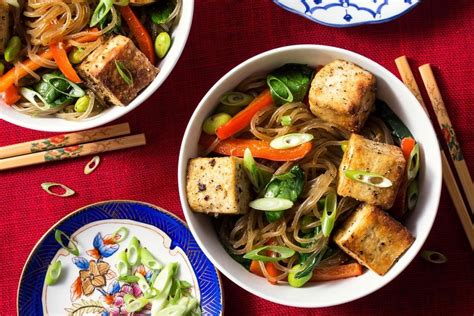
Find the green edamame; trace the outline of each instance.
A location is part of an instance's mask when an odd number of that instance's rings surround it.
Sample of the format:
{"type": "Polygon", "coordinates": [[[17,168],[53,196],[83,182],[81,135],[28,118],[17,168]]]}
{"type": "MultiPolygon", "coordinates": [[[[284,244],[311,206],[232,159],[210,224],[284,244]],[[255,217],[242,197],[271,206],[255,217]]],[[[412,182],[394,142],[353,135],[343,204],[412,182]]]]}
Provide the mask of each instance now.
{"type": "Polygon", "coordinates": [[[288,276],[288,281],[291,287],[301,287],[306,283],[312,278],[312,272],[307,275],[301,278],[296,278],[296,274],[304,269],[301,268],[303,268],[302,264],[297,264],[290,269],[288,276]]]}
{"type": "Polygon", "coordinates": [[[73,64],[77,64],[81,63],[85,56],[83,56],[84,49],[82,48],[74,48],[69,54],[69,61],[73,64]]]}
{"type": "Polygon", "coordinates": [[[89,105],[90,100],[89,96],[85,95],[85,96],[79,98],[76,102],[74,108],[76,112],[82,113],[86,111],[89,105]]]}
{"type": "Polygon", "coordinates": [[[160,58],[163,58],[167,53],[171,45],[171,40],[170,35],[166,32],[162,32],[156,37],[155,42],[155,51],[156,55],[160,58]]]}
{"type": "Polygon", "coordinates": [[[216,133],[216,129],[221,126],[228,122],[232,117],[229,114],[225,113],[218,113],[207,118],[204,122],[202,128],[205,133],[211,135],[215,135],[216,133]]]}
{"type": "Polygon", "coordinates": [[[8,42],[4,52],[4,57],[7,62],[11,62],[15,60],[19,53],[21,49],[21,41],[20,37],[16,36],[12,36],[8,42]]]}

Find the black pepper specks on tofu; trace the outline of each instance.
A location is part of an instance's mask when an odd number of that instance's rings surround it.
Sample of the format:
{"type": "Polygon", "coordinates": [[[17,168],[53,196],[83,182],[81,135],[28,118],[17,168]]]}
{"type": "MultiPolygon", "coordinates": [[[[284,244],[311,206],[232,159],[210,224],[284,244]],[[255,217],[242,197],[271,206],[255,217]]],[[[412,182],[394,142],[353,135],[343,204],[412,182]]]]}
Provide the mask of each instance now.
{"type": "Polygon", "coordinates": [[[196,212],[222,214],[243,214],[248,211],[251,198],[250,192],[251,186],[246,174],[242,166],[242,159],[235,157],[221,157],[217,158],[198,158],[192,159],[188,162],[186,192],[188,202],[192,210],[196,212]]]}
{"type": "Polygon", "coordinates": [[[415,239],[409,231],[405,227],[379,208],[375,206],[363,203],[350,215],[336,232],[334,236],[334,241],[340,248],[359,262],[380,275],[385,275],[398,259],[411,245],[415,239]]]}
{"type": "Polygon", "coordinates": [[[159,71],[135,45],[131,39],[122,35],[118,35],[111,38],[106,42],[101,45],[86,58],[78,67],[79,75],[83,78],[102,101],[108,104],[122,106],[127,105],[136,97],[138,93],[152,82],[157,75],[159,71]],[[116,62],[120,62],[130,73],[133,81],[131,85],[126,82],[119,73],[117,69],[116,62]]]}
{"type": "Polygon", "coordinates": [[[335,60],[322,68],[315,76],[312,82],[309,94],[309,100],[311,111],[317,116],[326,121],[337,125],[347,130],[354,132],[360,131],[374,107],[376,84],[376,79],[374,75],[359,66],[347,61],[341,60],[335,60]]]}
{"type": "Polygon", "coordinates": [[[338,195],[351,197],[360,201],[379,206],[384,209],[388,209],[392,207],[396,197],[404,175],[406,163],[402,150],[396,146],[372,141],[356,134],[352,134],[348,142],[347,147],[339,167],[337,189],[338,195]],[[383,176],[387,178],[392,182],[392,186],[387,188],[380,188],[363,183],[347,178],[344,174],[344,170],[360,170],[375,173],[383,176]]]}

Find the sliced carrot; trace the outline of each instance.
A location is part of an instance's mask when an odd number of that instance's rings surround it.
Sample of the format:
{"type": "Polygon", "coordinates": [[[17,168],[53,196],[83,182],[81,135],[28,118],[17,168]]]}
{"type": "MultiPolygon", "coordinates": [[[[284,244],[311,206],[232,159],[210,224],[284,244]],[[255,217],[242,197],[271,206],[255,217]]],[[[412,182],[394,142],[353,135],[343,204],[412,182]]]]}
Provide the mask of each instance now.
{"type": "Polygon", "coordinates": [[[18,88],[14,85],[12,85],[6,89],[4,93],[4,100],[7,105],[12,105],[19,101],[21,97],[19,93],[18,88]]]}
{"type": "Polygon", "coordinates": [[[153,42],[151,37],[149,33],[130,7],[131,6],[118,6],[119,10],[122,16],[126,22],[138,44],[139,48],[145,55],[150,61],[153,65],[156,63],[156,59],[153,42]]]}
{"type": "Polygon", "coordinates": [[[363,272],[363,268],[360,264],[356,263],[347,264],[338,266],[323,268],[318,268],[314,269],[312,278],[311,279],[312,282],[327,281],[335,280],[352,277],[361,275],[363,272]]]}
{"type": "Polygon", "coordinates": [[[403,154],[406,160],[408,161],[410,157],[410,155],[416,143],[416,142],[413,138],[409,137],[406,137],[401,140],[400,148],[401,147],[403,154]]]}
{"type": "MultiPolygon", "coordinates": [[[[275,266],[272,262],[265,262],[265,268],[268,274],[271,278],[271,279],[267,280],[272,284],[277,284],[276,276],[277,278],[281,273],[275,266]]],[[[260,267],[259,261],[253,260],[251,262],[250,268],[250,272],[259,276],[264,277],[265,277],[260,267]]]]}
{"type": "Polygon", "coordinates": [[[62,42],[58,42],[60,43],[51,44],[49,47],[55,61],[58,67],[65,77],[71,81],[75,83],[80,83],[81,80],[77,73],[70,62],[68,58],[67,52],[65,46],[62,42]]]}
{"type": "Polygon", "coordinates": [[[259,111],[264,108],[270,106],[273,102],[271,94],[268,88],[259,95],[244,109],[238,113],[230,120],[225,124],[216,129],[216,133],[219,138],[223,140],[228,138],[234,135],[250,125],[251,120],[254,115],[259,111]]]}

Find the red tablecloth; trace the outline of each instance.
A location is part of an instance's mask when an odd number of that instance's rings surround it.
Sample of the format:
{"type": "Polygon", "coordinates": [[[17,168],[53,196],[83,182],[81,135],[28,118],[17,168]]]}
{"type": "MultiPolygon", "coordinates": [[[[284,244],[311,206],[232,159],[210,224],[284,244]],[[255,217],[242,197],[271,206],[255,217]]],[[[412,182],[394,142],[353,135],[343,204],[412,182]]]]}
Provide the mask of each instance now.
{"type": "MultiPolygon", "coordinates": [[[[22,268],[32,248],[49,227],[68,213],[82,206],[99,201],[114,199],[141,200],[159,205],[183,218],[177,191],[177,160],[182,135],[193,110],[207,90],[222,76],[234,66],[254,55],[272,48],[293,44],[306,43],[332,45],[356,51],[376,61],[396,73],[394,59],[403,54],[411,56],[413,66],[429,62],[439,67],[438,77],[452,120],[471,170],[474,175],[474,140],[472,136],[472,123],[474,119],[473,96],[474,2],[469,0],[447,1],[438,0],[424,1],[411,12],[399,19],[385,24],[343,29],[325,27],[280,9],[270,1],[199,0],[196,4],[193,26],[187,46],[176,68],[166,82],[151,99],[121,120],[130,122],[134,132],[146,132],[149,144],[145,147],[101,155],[102,163],[94,173],[86,176],[82,171],[88,157],[0,173],[0,315],[15,315],[17,288],[22,268]],[[63,199],[44,194],[39,184],[47,181],[60,182],[78,191],[74,197],[63,199]]],[[[436,266],[416,258],[402,274],[386,287],[358,301],[331,308],[307,310],[286,307],[268,302],[250,294],[224,278],[226,314],[255,315],[365,315],[369,314],[400,315],[474,315],[474,258],[447,192],[443,190],[438,217],[424,248],[439,250],[449,257],[447,264],[436,266]]],[[[24,129],[0,121],[0,146],[43,137],[49,134],[24,129]]]]}

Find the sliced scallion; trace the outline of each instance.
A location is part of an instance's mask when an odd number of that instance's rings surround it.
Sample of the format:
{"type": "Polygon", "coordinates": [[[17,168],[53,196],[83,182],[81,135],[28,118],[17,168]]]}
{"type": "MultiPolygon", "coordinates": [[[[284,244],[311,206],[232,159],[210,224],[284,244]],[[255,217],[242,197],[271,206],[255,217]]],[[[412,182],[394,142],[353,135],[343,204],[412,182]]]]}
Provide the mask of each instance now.
{"type": "Polygon", "coordinates": [[[84,174],[88,175],[89,174],[93,172],[98,166],[100,162],[100,157],[98,156],[94,156],[86,165],[84,169],[84,174]]]}
{"type": "Polygon", "coordinates": [[[341,150],[344,152],[346,152],[348,144],[348,141],[342,141],[340,142],[341,150]]]}
{"type": "Polygon", "coordinates": [[[156,260],[156,259],[147,248],[141,248],[140,251],[140,255],[141,263],[150,269],[155,270],[159,270],[163,268],[163,265],[156,260]]]}
{"type": "Polygon", "coordinates": [[[250,95],[240,92],[230,91],[232,92],[228,92],[221,96],[220,101],[223,104],[230,106],[242,107],[248,105],[254,98],[250,95]]]}
{"type": "Polygon", "coordinates": [[[137,283],[143,293],[149,290],[150,288],[150,286],[145,278],[141,273],[137,272],[136,271],[135,275],[138,279],[137,283]]]}
{"type": "Polygon", "coordinates": [[[126,6],[128,5],[130,1],[128,0],[114,0],[114,5],[122,6],[126,6]]]}
{"type": "Polygon", "coordinates": [[[297,279],[305,278],[306,276],[311,275],[314,269],[319,263],[326,252],[327,248],[327,244],[325,244],[320,250],[313,253],[302,263],[301,269],[297,269],[300,271],[297,271],[294,277],[297,279]]]}
{"type": "Polygon", "coordinates": [[[271,173],[262,169],[258,167],[255,161],[249,148],[246,148],[244,152],[243,165],[249,179],[253,186],[255,191],[258,193],[266,186],[272,177],[271,173]]]}
{"type": "Polygon", "coordinates": [[[294,98],[293,94],[287,85],[282,81],[278,78],[270,74],[267,78],[267,83],[271,91],[273,97],[278,99],[279,100],[281,104],[292,102],[293,102],[294,98]]]}
{"type": "Polygon", "coordinates": [[[79,86],[71,81],[61,76],[54,74],[46,74],[42,77],[45,82],[46,82],[59,93],[75,98],[79,98],[85,95],[85,91],[79,86]],[[68,92],[64,92],[63,90],[57,88],[57,86],[53,83],[56,81],[62,81],[68,84],[72,90],[68,92]]]}
{"type": "Polygon", "coordinates": [[[49,265],[47,271],[45,279],[47,285],[52,285],[56,284],[60,276],[62,268],[62,262],[58,260],[53,263],[49,265]]]}
{"type": "Polygon", "coordinates": [[[266,262],[275,262],[286,259],[291,257],[295,254],[294,250],[287,247],[279,246],[268,245],[253,250],[247,253],[243,257],[246,259],[261,261],[266,262]],[[271,256],[261,255],[260,253],[266,251],[270,251],[276,254],[276,256],[271,256]]]}
{"type": "Polygon", "coordinates": [[[67,235],[62,231],[57,229],[55,231],[55,240],[66,250],[70,253],[76,256],[80,255],[79,254],[79,250],[75,242],[67,235]],[[63,238],[67,239],[68,245],[66,246],[63,242],[63,238]]]}
{"type": "Polygon", "coordinates": [[[413,210],[415,207],[417,203],[419,191],[418,188],[418,182],[415,180],[411,182],[407,190],[407,206],[408,210],[413,210]]]}
{"type": "Polygon", "coordinates": [[[271,212],[281,211],[289,209],[293,206],[293,202],[289,200],[280,198],[273,198],[270,197],[266,198],[261,198],[250,202],[249,205],[252,208],[256,210],[271,212]]]}
{"type": "Polygon", "coordinates": [[[443,254],[436,251],[426,250],[421,253],[421,257],[425,260],[432,263],[437,264],[442,264],[447,262],[447,257],[443,254]]]}
{"type": "Polygon", "coordinates": [[[291,126],[292,124],[292,120],[291,116],[287,115],[281,117],[281,125],[284,126],[291,126]]]}
{"type": "Polygon", "coordinates": [[[129,265],[134,266],[139,264],[140,262],[140,242],[136,237],[132,237],[127,250],[127,260],[129,264],[129,265]]]}
{"type": "Polygon", "coordinates": [[[20,89],[20,93],[24,98],[37,107],[41,109],[49,109],[57,107],[60,104],[49,103],[41,94],[34,90],[27,88],[23,87],[20,89]],[[43,102],[43,106],[42,106],[38,103],[38,99],[42,104],[43,102]]]}
{"type": "Polygon", "coordinates": [[[120,277],[124,277],[128,275],[129,273],[129,267],[127,259],[127,255],[126,251],[121,251],[118,255],[118,257],[116,265],[117,271],[120,277]]]}
{"type": "Polygon", "coordinates": [[[329,237],[333,229],[336,218],[337,210],[337,196],[334,191],[330,191],[326,196],[324,210],[321,219],[322,232],[325,237],[329,237]]]}
{"type": "Polygon", "coordinates": [[[127,275],[125,276],[119,276],[118,280],[126,283],[134,283],[138,282],[139,278],[133,275],[127,275]]]}
{"type": "Polygon", "coordinates": [[[67,197],[71,196],[75,194],[75,191],[74,191],[68,187],[62,184],[58,183],[48,182],[46,182],[41,184],[42,189],[48,193],[48,194],[60,197],[67,197]],[[50,188],[58,186],[64,189],[64,193],[59,194],[52,191],[51,192],[50,188]]]}
{"type": "Polygon", "coordinates": [[[419,145],[420,144],[416,143],[412,151],[411,151],[407,166],[407,171],[408,181],[410,181],[414,179],[417,175],[420,167],[420,156],[419,145]]]}
{"type": "Polygon", "coordinates": [[[135,296],[134,296],[131,294],[127,294],[129,293],[125,294],[123,297],[123,300],[125,304],[129,304],[132,301],[136,299],[135,296]]]}
{"type": "Polygon", "coordinates": [[[126,304],[125,308],[127,312],[132,313],[139,311],[146,305],[147,305],[149,301],[148,299],[144,297],[141,297],[134,300],[133,300],[127,304],[126,304]]]}
{"type": "Polygon", "coordinates": [[[311,134],[305,133],[291,133],[274,139],[270,142],[270,146],[273,148],[278,149],[287,149],[292,148],[311,141],[315,137],[311,134]]]}
{"type": "Polygon", "coordinates": [[[119,61],[115,60],[116,69],[123,80],[127,85],[132,86],[133,84],[133,77],[131,73],[121,61],[119,61]]]}
{"type": "Polygon", "coordinates": [[[108,13],[109,13],[113,6],[114,2],[113,0],[100,0],[91,18],[90,25],[90,27],[93,27],[98,24],[104,19],[105,19],[108,13]]]}
{"type": "Polygon", "coordinates": [[[300,287],[301,287],[311,279],[312,275],[312,273],[308,273],[308,274],[300,278],[296,278],[296,275],[303,270],[303,265],[301,264],[297,264],[290,269],[288,276],[288,281],[290,286],[299,288],[300,287]]]}
{"type": "Polygon", "coordinates": [[[170,305],[172,306],[168,306],[161,310],[155,315],[160,316],[169,316],[186,315],[186,306],[178,305],[170,305]]]}
{"type": "Polygon", "coordinates": [[[345,176],[350,179],[356,181],[369,185],[381,188],[387,188],[392,186],[392,181],[389,179],[379,174],[360,170],[347,170],[343,172],[345,176]]]}
{"type": "Polygon", "coordinates": [[[126,227],[123,226],[121,227],[115,231],[112,235],[113,240],[117,243],[121,243],[123,241],[128,237],[129,231],[126,227]],[[117,236],[121,236],[117,239],[116,238],[117,236]]]}

